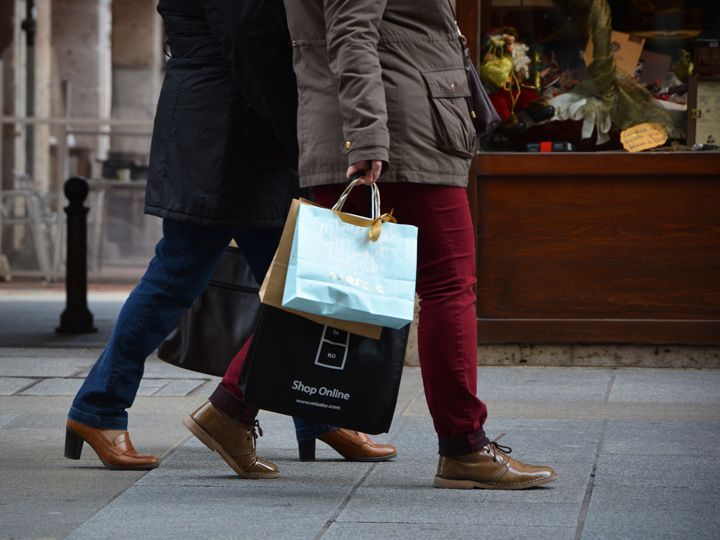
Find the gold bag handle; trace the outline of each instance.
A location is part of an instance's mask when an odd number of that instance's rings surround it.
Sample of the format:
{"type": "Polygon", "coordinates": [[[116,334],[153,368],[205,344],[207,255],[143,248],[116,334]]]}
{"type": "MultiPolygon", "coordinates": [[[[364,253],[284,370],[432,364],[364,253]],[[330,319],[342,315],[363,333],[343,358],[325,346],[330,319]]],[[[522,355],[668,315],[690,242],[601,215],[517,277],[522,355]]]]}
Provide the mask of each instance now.
{"type": "Polygon", "coordinates": [[[375,242],[379,239],[382,228],[382,223],[388,222],[397,223],[391,212],[385,214],[381,214],[381,202],[379,189],[375,183],[370,185],[372,197],[371,214],[370,219],[341,212],[353,188],[360,184],[359,179],[349,183],[331,210],[343,221],[350,224],[361,227],[368,227],[368,237],[371,241],[375,242]]]}

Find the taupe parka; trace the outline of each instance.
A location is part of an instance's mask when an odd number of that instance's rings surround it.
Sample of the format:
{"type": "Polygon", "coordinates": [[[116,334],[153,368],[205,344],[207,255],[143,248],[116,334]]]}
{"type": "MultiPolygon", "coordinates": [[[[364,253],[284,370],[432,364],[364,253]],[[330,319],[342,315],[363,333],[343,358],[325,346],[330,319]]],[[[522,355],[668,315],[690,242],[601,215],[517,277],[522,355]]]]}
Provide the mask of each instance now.
{"type": "Polygon", "coordinates": [[[299,92],[298,127],[301,186],[311,186],[344,182],[347,165],[363,160],[382,160],[390,164],[380,181],[408,182],[460,186],[466,186],[470,160],[476,150],[477,142],[468,104],[470,94],[454,17],[448,0],[285,0],[299,92]]]}

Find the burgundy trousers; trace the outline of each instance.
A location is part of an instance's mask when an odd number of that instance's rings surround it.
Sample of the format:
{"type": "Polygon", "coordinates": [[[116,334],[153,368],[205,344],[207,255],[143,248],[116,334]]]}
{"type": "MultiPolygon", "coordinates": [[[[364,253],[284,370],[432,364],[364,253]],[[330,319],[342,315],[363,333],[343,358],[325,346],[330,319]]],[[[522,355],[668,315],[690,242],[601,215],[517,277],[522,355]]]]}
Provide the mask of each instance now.
{"type": "MultiPolygon", "coordinates": [[[[393,209],[399,223],[415,225],[419,228],[417,291],[421,299],[419,325],[419,354],[424,388],[428,405],[439,440],[439,452],[443,455],[460,455],[482,448],[488,441],[483,429],[487,414],[486,405],[477,398],[477,334],[475,302],[475,242],[467,195],[464,188],[434,185],[379,182],[383,212],[393,209]]],[[[234,395],[240,397],[236,384],[247,352],[248,346],[238,353],[228,369],[221,386],[234,395]]],[[[359,187],[352,192],[343,210],[360,215],[369,215],[369,195],[367,189],[359,187]]],[[[318,203],[329,208],[335,203],[344,188],[346,184],[317,187],[313,189],[318,203]]]]}

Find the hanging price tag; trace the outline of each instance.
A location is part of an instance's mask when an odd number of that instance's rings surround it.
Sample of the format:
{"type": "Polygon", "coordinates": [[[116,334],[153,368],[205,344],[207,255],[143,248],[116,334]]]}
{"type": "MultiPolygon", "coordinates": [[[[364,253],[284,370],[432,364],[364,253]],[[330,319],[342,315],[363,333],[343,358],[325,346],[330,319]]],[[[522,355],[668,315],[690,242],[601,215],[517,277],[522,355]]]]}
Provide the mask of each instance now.
{"type": "Polygon", "coordinates": [[[634,153],[662,146],[667,140],[667,132],[661,124],[657,123],[643,123],[631,127],[622,131],[620,137],[623,147],[629,152],[634,153]]]}

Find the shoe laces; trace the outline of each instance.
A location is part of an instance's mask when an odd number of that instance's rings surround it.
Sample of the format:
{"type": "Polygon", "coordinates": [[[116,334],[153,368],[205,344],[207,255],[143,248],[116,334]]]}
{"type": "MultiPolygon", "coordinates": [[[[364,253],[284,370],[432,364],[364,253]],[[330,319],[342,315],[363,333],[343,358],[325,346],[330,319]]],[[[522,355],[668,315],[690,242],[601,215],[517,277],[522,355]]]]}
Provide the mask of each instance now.
{"type": "Polygon", "coordinates": [[[262,437],[264,433],[261,427],[259,420],[256,419],[253,424],[250,425],[250,431],[254,441],[255,442],[257,441],[258,437],[262,437]]]}
{"type": "Polygon", "coordinates": [[[497,441],[507,434],[506,433],[502,433],[492,441],[491,441],[485,446],[488,448],[488,452],[492,454],[494,463],[497,462],[498,452],[505,454],[509,454],[513,451],[510,447],[498,444],[497,441]]]}

